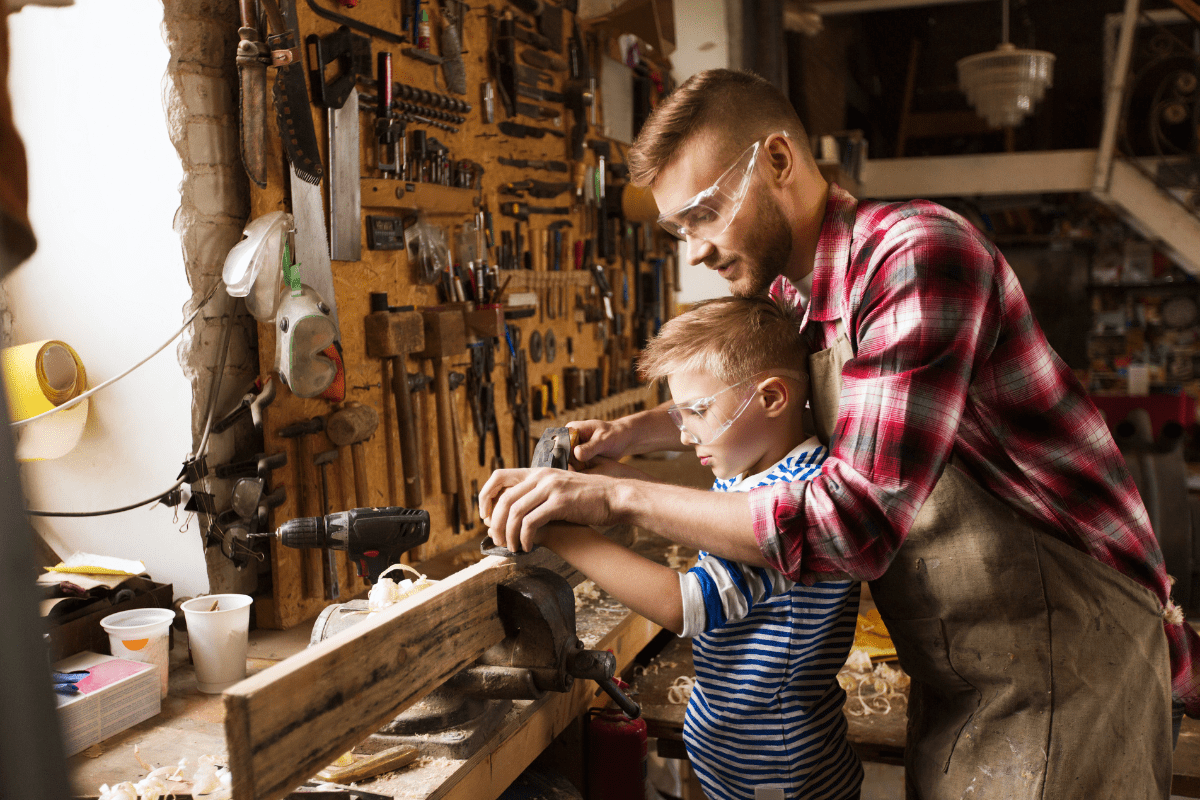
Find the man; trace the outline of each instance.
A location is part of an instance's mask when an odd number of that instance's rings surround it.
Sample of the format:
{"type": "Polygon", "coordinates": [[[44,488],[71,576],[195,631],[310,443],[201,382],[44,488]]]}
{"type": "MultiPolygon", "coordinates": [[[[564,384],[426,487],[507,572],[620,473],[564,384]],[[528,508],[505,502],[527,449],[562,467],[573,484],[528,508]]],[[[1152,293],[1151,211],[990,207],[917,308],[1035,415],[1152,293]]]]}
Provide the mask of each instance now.
{"type": "Polygon", "coordinates": [[[1170,688],[1192,714],[1200,713],[1200,694],[1192,667],[1200,642],[1169,601],[1169,581],[1142,503],[1102,419],[1072,374],[1045,342],[1011,269],[993,246],[959,216],[931,203],[863,204],[821,179],[798,119],[783,94],[751,74],[717,69],[694,76],[658,107],[629,153],[632,178],[652,189],[666,228],[687,239],[689,260],[719,271],[735,293],[810,297],[800,330],[809,338],[814,430],[831,451],[818,478],[733,495],[637,484],[602,460],[679,445],[664,408],[610,422],[580,422],[579,461],[597,463],[600,475],[537,469],[495,472],[480,494],[492,537],[513,547],[546,521],[639,525],[694,547],[810,580],[836,573],[867,581],[912,679],[906,771],[910,798],[1165,798],[1170,794],[1170,688]]]}

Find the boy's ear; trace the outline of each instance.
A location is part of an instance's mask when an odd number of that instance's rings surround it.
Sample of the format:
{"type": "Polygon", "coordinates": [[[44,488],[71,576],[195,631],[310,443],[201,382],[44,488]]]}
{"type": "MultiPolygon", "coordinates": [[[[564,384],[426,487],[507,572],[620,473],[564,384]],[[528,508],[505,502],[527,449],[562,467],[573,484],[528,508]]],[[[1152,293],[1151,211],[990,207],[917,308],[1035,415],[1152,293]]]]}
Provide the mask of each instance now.
{"type": "Polygon", "coordinates": [[[759,386],[760,392],[759,397],[764,409],[768,416],[777,416],[783,414],[796,400],[796,392],[777,376],[773,376],[762,382],[759,386]]]}

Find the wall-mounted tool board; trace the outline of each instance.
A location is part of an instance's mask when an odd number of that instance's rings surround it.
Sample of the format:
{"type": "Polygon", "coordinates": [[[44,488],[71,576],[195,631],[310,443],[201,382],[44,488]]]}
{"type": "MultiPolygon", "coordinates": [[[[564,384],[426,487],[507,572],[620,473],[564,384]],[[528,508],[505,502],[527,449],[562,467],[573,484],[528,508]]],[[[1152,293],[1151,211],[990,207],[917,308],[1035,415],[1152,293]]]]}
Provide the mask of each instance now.
{"type": "MultiPolygon", "coordinates": [[[[398,418],[391,388],[391,363],[368,354],[364,326],[372,293],[386,293],[388,305],[427,308],[447,303],[436,285],[421,283],[405,249],[370,249],[368,217],[394,218],[376,223],[382,243],[417,209],[453,243],[460,229],[486,207],[494,230],[487,263],[506,267],[494,277],[507,296],[531,293],[538,301],[531,317],[507,319],[513,341],[493,340],[495,367],[491,375],[500,451],[487,433],[483,465],[479,461],[480,442],[465,385],[450,393],[457,424],[450,444],[461,449],[462,477],[472,497],[497,465],[516,466],[512,407],[507,389],[515,352],[526,355],[530,405],[538,405],[537,386],[558,401],[555,416],[538,420],[540,408],[532,408],[529,435],[535,438],[543,427],[602,413],[614,418],[656,398],[628,377],[638,342],[673,313],[673,246],[649,224],[609,220],[616,228],[608,258],[594,256],[576,270],[576,243],[596,236],[596,209],[576,193],[586,167],[597,166],[596,149],[586,146],[581,159],[572,159],[570,136],[577,117],[561,103],[526,95],[564,90],[569,71],[531,67],[541,51],[518,40],[514,48],[519,73],[536,84],[512,100],[557,111],[555,118],[508,117],[489,55],[492,25],[500,14],[511,14],[520,39],[535,39],[540,23],[511,4],[461,4],[450,1],[451,14],[462,8],[461,33],[466,94],[449,93],[443,68],[402,53],[415,45],[370,38],[370,75],[356,83],[363,97],[374,95],[378,54],[392,53],[392,80],[413,98],[423,91],[471,104],[447,130],[410,119],[406,132],[411,156],[416,130],[446,146],[450,160],[476,162],[484,170],[474,189],[397,178],[377,168],[376,109],[365,103],[358,119],[361,175],[361,259],[331,262],[345,373],[345,401],[373,407],[381,417],[378,431],[362,446],[368,496],[357,498],[351,452],[345,447],[327,468],[328,504],[332,512],[358,506],[406,505],[398,418]],[[566,207],[565,213],[533,214],[519,229],[530,259],[501,259],[500,245],[514,233],[515,220],[500,212],[505,202],[544,208],[566,207]],[[562,195],[542,198],[502,195],[501,186],[529,180],[572,184],[562,195]],[[612,290],[613,321],[608,319],[590,265],[599,262],[612,290]],[[500,122],[514,122],[561,133],[521,139],[501,132],[500,122]],[[484,121],[483,86],[490,81],[496,94],[493,124],[484,121]],[[564,162],[566,172],[500,163],[506,161],[564,162]],[[560,223],[558,269],[553,254],[555,221],[560,223]],[[536,339],[541,360],[530,358],[536,339]]],[[[288,465],[272,473],[272,487],[286,486],[287,500],[272,511],[272,527],[292,518],[321,514],[320,473],[310,455],[334,448],[323,432],[304,441],[279,437],[279,430],[292,423],[330,414],[342,406],[320,398],[302,399],[283,387],[267,412],[264,436],[267,452],[288,452],[288,465]]],[[[431,518],[430,540],[403,560],[422,561],[483,533],[473,498],[455,533],[455,498],[444,491],[435,394],[427,388],[413,393],[423,504],[431,518]]],[[[256,603],[259,626],[287,628],[312,618],[330,602],[323,595],[320,553],[292,550],[272,543],[270,579],[256,603]]],[[[341,25],[314,12],[313,6],[392,33],[404,30],[400,9],[413,3],[367,1],[348,8],[328,0],[298,0],[295,5],[300,37],[332,35],[341,25]]],[[[287,162],[272,111],[268,120],[266,188],[251,187],[251,219],[276,210],[293,211],[287,162]]],[[[326,175],[320,186],[327,212],[330,201],[328,111],[314,103],[310,108],[326,175]]],[[[611,145],[609,164],[623,164],[625,146],[602,139],[603,97],[599,97],[595,111],[585,110],[586,140],[611,145]]],[[[561,52],[549,54],[567,63],[575,15],[546,1],[550,23],[561,16],[561,52]]],[[[277,327],[263,323],[259,331],[260,368],[264,374],[273,370],[277,327]]],[[[343,554],[338,555],[342,601],[366,589],[343,554]]],[[[431,54],[438,55],[446,7],[421,2],[430,17],[431,54]]],[[[584,57],[596,78],[604,42],[581,27],[584,57]]],[[[430,359],[403,358],[407,373],[433,378],[430,359]]],[[[449,370],[466,374],[471,366],[465,351],[449,359],[449,370]]],[[[609,172],[608,192],[623,183],[609,172]]],[[[417,105],[414,110],[424,117],[430,106],[417,105]]],[[[305,46],[305,58],[311,63],[314,49],[305,46]]]]}

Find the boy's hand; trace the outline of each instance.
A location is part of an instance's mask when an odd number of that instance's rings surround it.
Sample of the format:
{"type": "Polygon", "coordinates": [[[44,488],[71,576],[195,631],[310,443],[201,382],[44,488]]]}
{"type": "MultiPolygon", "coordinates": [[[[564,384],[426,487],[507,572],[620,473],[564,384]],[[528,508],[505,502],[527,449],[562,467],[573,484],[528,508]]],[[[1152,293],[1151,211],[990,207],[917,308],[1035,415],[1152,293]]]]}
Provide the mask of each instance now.
{"type": "Polygon", "coordinates": [[[574,459],[587,466],[593,459],[603,456],[613,459],[619,459],[628,454],[632,438],[629,428],[620,421],[587,420],[569,422],[568,427],[578,432],[580,441],[573,450],[574,459]]]}

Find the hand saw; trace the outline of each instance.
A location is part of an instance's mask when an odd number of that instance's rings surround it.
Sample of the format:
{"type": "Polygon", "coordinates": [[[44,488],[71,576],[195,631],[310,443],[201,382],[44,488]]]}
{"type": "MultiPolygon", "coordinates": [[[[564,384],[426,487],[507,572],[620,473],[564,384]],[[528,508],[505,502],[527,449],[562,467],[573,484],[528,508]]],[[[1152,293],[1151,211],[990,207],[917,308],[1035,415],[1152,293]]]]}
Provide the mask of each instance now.
{"type": "Polygon", "coordinates": [[[319,185],[323,176],[323,172],[307,87],[294,0],[262,0],[275,32],[266,37],[276,71],[276,80],[273,93],[279,130],[289,159],[296,174],[307,183],[319,185]]]}

